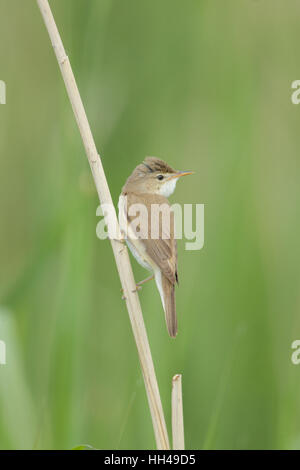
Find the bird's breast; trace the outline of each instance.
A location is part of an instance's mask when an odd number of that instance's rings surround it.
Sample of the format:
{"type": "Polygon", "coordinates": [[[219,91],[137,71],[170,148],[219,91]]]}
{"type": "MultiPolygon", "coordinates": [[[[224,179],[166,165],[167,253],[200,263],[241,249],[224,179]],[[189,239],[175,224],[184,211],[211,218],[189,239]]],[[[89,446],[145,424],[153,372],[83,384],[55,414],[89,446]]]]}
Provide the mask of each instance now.
{"type": "Polygon", "coordinates": [[[120,228],[123,233],[126,237],[126,243],[132,254],[139,264],[144,268],[150,271],[153,271],[153,267],[150,259],[147,255],[146,250],[144,244],[142,240],[135,237],[130,237],[130,224],[128,224],[126,210],[124,206],[124,199],[121,194],[119,201],[119,205],[118,203],[119,211],[119,216],[120,228]]]}
{"type": "Polygon", "coordinates": [[[136,244],[133,243],[136,243],[132,241],[127,238],[126,242],[132,254],[140,265],[144,268],[150,271],[153,271],[153,269],[150,265],[146,260],[144,255],[136,244]]]}

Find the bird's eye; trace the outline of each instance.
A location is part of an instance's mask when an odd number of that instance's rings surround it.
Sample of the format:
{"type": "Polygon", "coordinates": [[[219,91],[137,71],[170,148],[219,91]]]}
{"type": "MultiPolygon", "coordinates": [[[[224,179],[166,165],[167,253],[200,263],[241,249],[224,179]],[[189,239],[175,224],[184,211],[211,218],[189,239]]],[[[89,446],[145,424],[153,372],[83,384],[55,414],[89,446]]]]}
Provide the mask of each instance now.
{"type": "Polygon", "coordinates": [[[159,175],[158,174],[157,179],[161,181],[162,179],[163,181],[164,177],[163,175],[159,175]]]}

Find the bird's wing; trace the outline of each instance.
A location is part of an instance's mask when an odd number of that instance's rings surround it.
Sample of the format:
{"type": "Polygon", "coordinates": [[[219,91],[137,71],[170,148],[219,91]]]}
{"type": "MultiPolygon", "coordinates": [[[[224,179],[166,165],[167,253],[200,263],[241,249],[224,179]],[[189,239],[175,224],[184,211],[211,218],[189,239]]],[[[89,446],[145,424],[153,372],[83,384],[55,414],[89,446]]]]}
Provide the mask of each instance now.
{"type": "Polygon", "coordinates": [[[177,246],[176,241],[173,237],[169,239],[164,239],[160,238],[156,240],[143,240],[144,245],[145,243],[147,253],[158,266],[165,277],[174,285],[177,280],[178,283],[177,264],[177,246]]]}
{"type": "MultiPolygon", "coordinates": [[[[147,195],[131,193],[127,194],[127,215],[129,207],[133,204],[143,204],[147,209],[147,214],[143,212],[139,213],[139,218],[142,225],[145,221],[145,217],[148,217],[148,238],[138,236],[145,246],[145,250],[147,254],[151,259],[160,269],[163,275],[173,284],[178,283],[177,264],[177,245],[174,233],[175,229],[174,224],[174,213],[169,210],[169,215],[170,225],[163,223],[160,216],[157,221],[158,227],[156,227],[155,239],[151,238],[151,217],[151,205],[153,208],[153,204],[166,204],[170,208],[169,202],[165,197],[156,195],[152,196],[148,194],[147,195]]],[[[128,215],[128,222],[131,223],[135,218],[135,217],[128,215]]]]}

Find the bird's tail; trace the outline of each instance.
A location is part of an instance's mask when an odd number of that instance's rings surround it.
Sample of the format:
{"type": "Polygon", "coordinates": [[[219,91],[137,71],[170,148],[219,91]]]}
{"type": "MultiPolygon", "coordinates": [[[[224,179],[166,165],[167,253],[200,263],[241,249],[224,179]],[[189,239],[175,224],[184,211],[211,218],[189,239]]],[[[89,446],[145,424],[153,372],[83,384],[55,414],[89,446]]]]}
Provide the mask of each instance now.
{"type": "Polygon", "coordinates": [[[177,320],[175,298],[175,287],[163,274],[162,276],[160,272],[159,275],[156,275],[155,278],[161,297],[165,313],[165,317],[168,331],[171,337],[176,337],[177,333],[177,320]]]}

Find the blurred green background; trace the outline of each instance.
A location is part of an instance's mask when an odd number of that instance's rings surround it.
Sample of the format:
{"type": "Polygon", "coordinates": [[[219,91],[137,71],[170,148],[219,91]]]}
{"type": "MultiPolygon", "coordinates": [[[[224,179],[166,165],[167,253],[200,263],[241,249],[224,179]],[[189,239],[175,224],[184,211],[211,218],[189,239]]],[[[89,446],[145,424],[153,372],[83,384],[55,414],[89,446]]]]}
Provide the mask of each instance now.
{"type": "MultiPolygon", "coordinates": [[[[299,187],[300,108],[291,103],[291,82],[300,78],[299,34],[300,8],[298,0],[186,0],[51,0],[51,5],[75,74],[115,203],[127,176],[146,155],[156,155],[179,169],[194,168],[196,175],[179,183],[171,202],[205,204],[205,247],[200,251],[184,251],[184,241],[179,241],[179,265],[180,285],[177,291],[179,333],[176,341],[168,338],[159,296],[154,283],[144,286],[140,297],[169,430],[171,378],[176,373],[182,372],[186,443],[188,449],[300,448],[300,368],[291,363],[291,341],[300,338],[299,305],[300,258],[299,187]]],[[[125,303],[121,300],[120,284],[109,242],[96,239],[98,202],[85,154],[57,64],[35,0],[0,0],[0,77],[7,85],[7,105],[0,105],[0,267],[0,339],[7,343],[7,364],[0,366],[0,448],[70,448],[85,442],[97,448],[154,448],[155,444],[149,410],[125,303]]],[[[133,261],[137,281],[147,274],[133,261]]]]}

